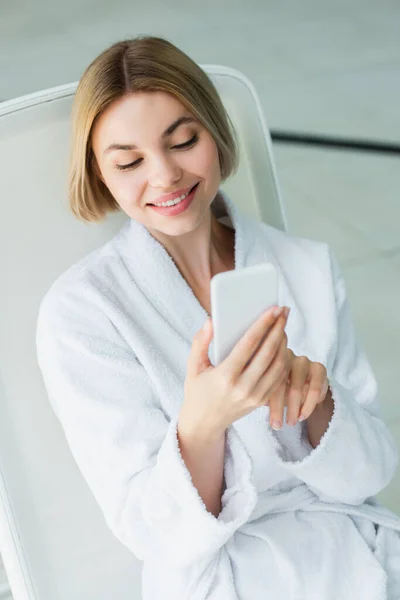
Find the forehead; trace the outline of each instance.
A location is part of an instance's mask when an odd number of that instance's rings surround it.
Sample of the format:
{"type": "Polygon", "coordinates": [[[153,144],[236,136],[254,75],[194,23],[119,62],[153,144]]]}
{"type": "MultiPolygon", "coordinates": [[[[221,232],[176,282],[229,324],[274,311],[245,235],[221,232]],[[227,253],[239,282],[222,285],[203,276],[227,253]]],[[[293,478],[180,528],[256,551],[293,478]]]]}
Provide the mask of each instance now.
{"type": "Polygon", "coordinates": [[[92,141],[94,149],[101,149],[111,143],[141,144],[154,138],[159,138],[164,130],[176,119],[182,116],[192,116],[182,103],[170,94],[163,92],[134,92],[115,101],[101,114],[96,122],[92,132],[92,141]]]}

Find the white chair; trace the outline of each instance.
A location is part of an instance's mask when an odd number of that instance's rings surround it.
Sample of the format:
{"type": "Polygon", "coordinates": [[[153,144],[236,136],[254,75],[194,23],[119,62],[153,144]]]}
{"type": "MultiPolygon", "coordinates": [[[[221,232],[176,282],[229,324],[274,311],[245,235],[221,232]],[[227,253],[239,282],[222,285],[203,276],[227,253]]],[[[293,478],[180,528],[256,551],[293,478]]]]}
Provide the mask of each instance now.
{"type": "MultiPolygon", "coordinates": [[[[69,84],[0,104],[0,187],[1,217],[0,228],[2,289],[0,300],[0,550],[14,600],[139,600],[141,563],[110,532],[100,510],[70,453],[61,428],[49,405],[36,361],[35,342],[36,320],[40,301],[56,277],[83,256],[101,245],[115,233],[127,217],[124,213],[112,214],[103,223],[86,225],[76,220],[68,209],[66,182],[70,132],[70,112],[76,84],[69,84]]],[[[287,229],[278,187],[269,134],[254,87],[240,72],[221,66],[203,65],[203,69],[211,76],[229,113],[238,134],[241,157],[239,172],[222,187],[244,212],[279,228],[287,229]]]]}

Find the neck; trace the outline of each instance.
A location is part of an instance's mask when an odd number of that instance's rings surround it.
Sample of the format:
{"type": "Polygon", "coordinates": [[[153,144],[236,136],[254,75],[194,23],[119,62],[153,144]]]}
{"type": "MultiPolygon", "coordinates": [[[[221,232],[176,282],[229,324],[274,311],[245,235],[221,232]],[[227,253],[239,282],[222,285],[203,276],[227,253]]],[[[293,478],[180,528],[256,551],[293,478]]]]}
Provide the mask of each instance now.
{"type": "Polygon", "coordinates": [[[165,248],[175,263],[181,274],[192,288],[201,289],[208,286],[212,277],[216,274],[234,268],[234,231],[220,223],[209,208],[198,227],[189,233],[176,236],[160,236],[159,232],[155,232],[155,236],[165,248]]]}

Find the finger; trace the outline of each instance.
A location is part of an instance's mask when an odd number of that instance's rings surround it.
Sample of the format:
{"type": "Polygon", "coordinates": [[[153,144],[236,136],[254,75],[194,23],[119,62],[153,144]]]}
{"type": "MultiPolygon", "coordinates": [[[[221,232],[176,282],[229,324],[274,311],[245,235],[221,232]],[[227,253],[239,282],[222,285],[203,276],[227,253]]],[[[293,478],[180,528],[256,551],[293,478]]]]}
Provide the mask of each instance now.
{"type": "Polygon", "coordinates": [[[262,315],[245,333],[232,350],[226,359],[221,364],[222,370],[226,368],[235,379],[240,376],[247,365],[270,330],[279,322],[280,329],[286,324],[287,316],[274,316],[274,309],[281,308],[281,315],[283,307],[272,307],[272,308],[262,315]]]}
{"type": "Polygon", "coordinates": [[[287,387],[287,383],[285,379],[284,379],[277,389],[272,395],[269,402],[270,414],[270,424],[273,429],[278,430],[282,427],[284,410],[286,393],[287,387]]]}
{"type": "Polygon", "coordinates": [[[283,382],[287,382],[285,384],[286,388],[285,397],[285,407],[287,404],[286,400],[287,398],[287,392],[289,384],[288,379],[287,373],[283,373],[282,378],[278,380],[273,384],[264,397],[265,399],[263,405],[268,406],[269,406],[270,402],[270,400],[272,397],[277,391],[283,383],[283,382]]]}
{"type": "Polygon", "coordinates": [[[251,359],[251,361],[243,372],[243,376],[245,380],[249,380],[258,381],[268,368],[271,367],[279,352],[282,352],[282,356],[285,361],[287,360],[284,354],[286,353],[287,345],[287,337],[285,331],[287,317],[283,315],[277,319],[277,321],[268,333],[259,348],[251,359]],[[284,350],[282,347],[282,343],[285,348],[284,350]]]}
{"type": "MultiPolygon", "coordinates": [[[[260,405],[268,405],[270,401],[271,395],[275,392],[284,379],[286,382],[288,375],[288,366],[286,342],[286,338],[284,336],[273,361],[271,365],[260,374],[253,378],[257,382],[253,387],[251,392],[255,399],[259,399],[260,405]]],[[[251,380],[245,380],[244,378],[254,377],[250,376],[247,369],[242,376],[241,381],[245,388],[246,389],[251,389],[251,380]]]]}
{"type": "Polygon", "coordinates": [[[312,363],[311,365],[309,385],[307,395],[304,403],[302,407],[300,417],[304,417],[301,420],[307,419],[312,413],[319,402],[321,397],[324,393],[325,387],[326,371],[324,366],[319,363],[312,363]]]}
{"type": "Polygon", "coordinates": [[[284,411],[286,400],[288,384],[289,362],[289,357],[286,345],[286,340],[283,339],[280,346],[274,362],[262,379],[263,384],[267,378],[267,374],[276,378],[267,392],[270,400],[266,403],[269,405],[270,411],[269,419],[271,427],[277,430],[282,427],[284,411]],[[275,365],[280,365],[280,371],[276,370],[276,376],[274,370],[275,365]]]}
{"type": "Polygon", "coordinates": [[[306,356],[298,356],[294,362],[293,360],[290,376],[290,387],[288,391],[287,404],[288,406],[286,418],[288,425],[294,426],[297,422],[302,404],[304,387],[309,373],[310,366],[310,362],[306,356]]]}
{"type": "Polygon", "coordinates": [[[329,382],[327,376],[325,376],[324,383],[322,387],[322,391],[319,402],[320,403],[324,401],[328,393],[329,387],[329,382]]]}

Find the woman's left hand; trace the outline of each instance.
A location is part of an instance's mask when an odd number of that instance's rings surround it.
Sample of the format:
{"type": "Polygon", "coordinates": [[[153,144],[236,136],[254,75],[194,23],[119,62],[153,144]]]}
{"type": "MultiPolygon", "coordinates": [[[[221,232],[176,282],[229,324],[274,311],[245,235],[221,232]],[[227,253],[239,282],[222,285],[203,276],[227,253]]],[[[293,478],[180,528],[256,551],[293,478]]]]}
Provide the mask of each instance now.
{"type": "Polygon", "coordinates": [[[276,389],[270,397],[268,404],[270,408],[270,420],[271,426],[275,429],[280,428],[282,424],[284,407],[287,406],[287,410],[286,421],[288,425],[295,425],[298,420],[302,420],[301,415],[305,420],[312,414],[315,408],[325,400],[329,390],[329,383],[327,377],[327,371],[324,365],[320,363],[311,361],[305,356],[296,356],[291,349],[287,349],[288,354],[287,356],[289,368],[287,381],[283,382],[280,387],[276,389]],[[279,422],[279,427],[273,425],[274,422],[279,422]]]}

